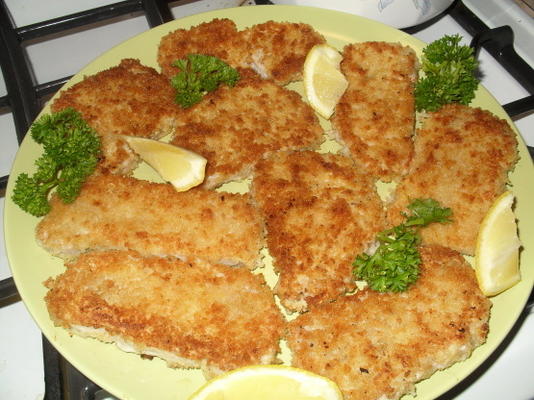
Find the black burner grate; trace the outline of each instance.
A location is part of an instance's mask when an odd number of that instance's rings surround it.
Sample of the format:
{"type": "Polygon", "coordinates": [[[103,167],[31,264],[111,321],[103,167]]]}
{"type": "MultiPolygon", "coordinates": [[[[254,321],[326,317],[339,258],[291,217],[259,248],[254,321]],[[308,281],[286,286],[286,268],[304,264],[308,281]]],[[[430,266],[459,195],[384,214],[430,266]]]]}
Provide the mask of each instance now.
{"type": "MultiPolygon", "coordinates": [[[[58,90],[71,77],[66,77],[42,84],[37,84],[24,48],[24,43],[37,38],[42,40],[54,34],[60,33],[91,24],[134,13],[138,13],[145,16],[151,28],[174,19],[169,4],[176,5],[190,2],[190,0],[177,1],[163,0],[127,0],[81,12],[21,27],[16,27],[10,15],[4,0],[0,0],[0,64],[6,85],[7,95],[0,98],[0,113],[11,111],[14,121],[19,145],[31,124],[42,108],[45,101],[58,90]]],[[[503,106],[513,120],[534,112],[534,70],[515,51],[513,45],[513,31],[508,27],[490,29],[459,0],[446,12],[474,37],[472,46],[478,49],[483,46],[531,95],[503,106]]],[[[45,382],[46,388],[45,399],[53,400],[88,399],[108,399],[112,397],[82,375],[64,359],[59,354],[43,336],[43,355],[45,366],[45,382]]],[[[18,296],[12,277],[0,282],[0,304],[7,304],[18,296]]],[[[0,181],[0,196],[4,196],[9,176],[1,176],[0,181]]],[[[434,19],[423,26],[405,29],[409,33],[414,33],[434,22],[434,19]]],[[[254,4],[273,4],[268,0],[256,0],[254,4]]],[[[534,159],[534,148],[528,147],[530,154],[534,159]]],[[[529,304],[533,302],[532,295],[529,304]]]]}

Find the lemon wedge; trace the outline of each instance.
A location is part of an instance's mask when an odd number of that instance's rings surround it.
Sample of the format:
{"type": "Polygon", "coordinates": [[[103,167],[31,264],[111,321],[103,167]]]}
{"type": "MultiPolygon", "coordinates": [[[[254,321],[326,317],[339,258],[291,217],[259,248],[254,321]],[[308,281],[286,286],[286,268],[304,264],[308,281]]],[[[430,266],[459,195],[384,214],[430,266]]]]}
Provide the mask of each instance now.
{"type": "Polygon", "coordinates": [[[207,160],[200,155],[189,150],[156,140],[144,138],[127,136],[126,140],[132,149],[147,163],[158,172],[162,179],[172,184],[177,191],[185,191],[202,183],[204,179],[207,160]]]}
{"type": "Polygon", "coordinates": [[[520,281],[519,260],[519,249],[521,245],[518,236],[516,219],[512,207],[514,200],[513,192],[507,191],[497,198],[484,218],[478,235],[475,256],[475,270],[481,291],[487,296],[493,296],[509,288],[520,281]]]}
{"type": "Polygon", "coordinates": [[[305,94],[309,103],[318,114],[328,120],[333,113],[336,105],[348,86],[348,82],[340,70],[340,63],[342,59],[342,55],[333,47],[326,44],[314,46],[308,53],[304,64],[303,77],[305,94]]]}
{"type": "Polygon", "coordinates": [[[287,366],[264,365],[246,367],[234,370],[209,381],[188,399],[191,400],[252,400],[342,400],[342,395],[338,387],[333,381],[305,370],[287,366]]]}

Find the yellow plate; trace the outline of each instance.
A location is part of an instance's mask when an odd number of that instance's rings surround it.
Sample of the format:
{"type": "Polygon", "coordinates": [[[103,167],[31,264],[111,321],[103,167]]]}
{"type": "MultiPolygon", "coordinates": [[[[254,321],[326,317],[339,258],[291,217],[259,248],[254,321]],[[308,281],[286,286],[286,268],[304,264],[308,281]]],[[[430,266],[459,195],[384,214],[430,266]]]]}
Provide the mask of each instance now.
{"type": "MultiPolygon", "coordinates": [[[[69,336],[63,329],[55,328],[48,315],[43,298],[46,291],[41,282],[63,271],[63,263],[40,248],[34,240],[34,231],[38,219],[26,214],[16,207],[11,200],[14,179],[9,180],[6,196],[4,218],[7,253],[15,281],[23,301],[45,335],[61,354],[90,379],[122,399],[185,399],[205,382],[198,370],[175,370],[168,368],[160,359],[144,360],[137,355],[124,353],[112,345],[101,343],[95,340],[69,336]]],[[[178,28],[184,28],[217,18],[231,18],[241,28],[268,20],[290,21],[309,23],[325,36],[330,44],[339,49],[349,42],[374,40],[395,41],[409,45],[419,53],[424,44],[416,39],[388,26],[352,15],[334,11],[294,6],[256,6],[221,10],[192,16],[165,24],[128,40],[107,52],[83,69],[68,84],[79,81],[84,76],[118,64],[121,59],[128,57],[138,58],[146,65],[157,67],[156,58],[158,42],[163,35],[178,28]]],[[[534,169],[524,143],[520,139],[520,151],[521,159],[511,177],[512,189],[517,198],[517,214],[519,221],[519,231],[524,248],[521,254],[522,281],[511,289],[492,299],[494,304],[490,324],[490,331],[487,343],[476,350],[468,360],[436,374],[429,379],[417,385],[418,399],[433,399],[458,383],[484,361],[496,348],[512,327],[522,310],[530,292],[534,281],[534,222],[534,187],[531,183],[534,178],[534,169]]],[[[10,175],[15,178],[20,172],[32,170],[34,161],[39,154],[39,147],[27,136],[21,146],[10,175]]],[[[496,100],[484,89],[480,87],[474,105],[487,109],[501,117],[508,119],[505,113],[496,100]]]]}

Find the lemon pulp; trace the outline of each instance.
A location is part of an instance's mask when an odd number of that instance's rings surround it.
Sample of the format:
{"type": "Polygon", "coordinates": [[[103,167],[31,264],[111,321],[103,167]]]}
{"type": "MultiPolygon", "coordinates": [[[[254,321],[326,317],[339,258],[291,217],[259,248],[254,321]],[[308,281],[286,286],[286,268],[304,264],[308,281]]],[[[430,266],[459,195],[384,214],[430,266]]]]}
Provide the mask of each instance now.
{"type": "Polygon", "coordinates": [[[324,44],[314,46],[308,53],[304,64],[303,77],[305,93],[307,99],[312,108],[324,118],[329,119],[333,113],[336,105],[348,86],[348,82],[340,70],[340,64],[342,60],[341,54],[334,48],[329,45],[324,44]]]}
{"type": "Polygon", "coordinates": [[[206,383],[201,389],[191,396],[190,400],[272,400],[342,400],[342,394],[334,382],[326,378],[298,368],[272,365],[273,366],[253,366],[241,368],[222,375],[206,383]]]}
{"type": "Polygon", "coordinates": [[[519,260],[519,249],[521,245],[518,236],[516,219],[512,208],[514,200],[513,192],[507,191],[497,198],[483,220],[478,236],[475,257],[475,269],[480,288],[485,295],[492,296],[502,292],[520,281],[519,260]]]}
{"type": "Polygon", "coordinates": [[[127,137],[126,141],[139,156],[157,172],[166,181],[173,185],[177,191],[185,191],[202,183],[204,179],[207,160],[200,155],[184,148],[155,140],[137,137],[127,137]]]}

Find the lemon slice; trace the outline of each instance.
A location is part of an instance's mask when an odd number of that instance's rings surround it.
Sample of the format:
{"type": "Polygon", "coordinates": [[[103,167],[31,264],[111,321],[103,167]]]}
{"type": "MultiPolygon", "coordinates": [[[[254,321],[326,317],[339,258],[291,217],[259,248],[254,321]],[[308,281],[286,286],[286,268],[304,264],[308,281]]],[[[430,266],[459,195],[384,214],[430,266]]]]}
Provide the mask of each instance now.
{"type": "Polygon", "coordinates": [[[177,191],[185,191],[202,183],[204,179],[207,160],[198,154],[186,149],[166,143],[155,140],[144,138],[127,136],[126,141],[139,156],[147,163],[158,172],[161,177],[173,185],[177,191]]]}
{"type": "Polygon", "coordinates": [[[342,55],[334,48],[325,44],[314,46],[308,53],[304,65],[303,75],[305,94],[311,107],[324,118],[329,119],[334,111],[336,105],[348,86],[348,82],[340,70],[340,63],[342,59],[342,55]]]}
{"type": "Polygon", "coordinates": [[[191,400],[252,400],[342,400],[342,394],[334,382],[326,378],[301,369],[285,366],[263,365],[246,367],[234,370],[220,376],[208,382],[188,399],[191,400]]]}
{"type": "Polygon", "coordinates": [[[475,256],[475,269],[480,288],[486,296],[493,296],[509,288],[520,281],[519,262],[519,249],[521,245],[518,236],[516,219],[512,208],[514,197],[512,192],[508,191],[497,198],[484,218],[478,235],[475,256]]]}

